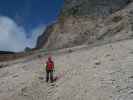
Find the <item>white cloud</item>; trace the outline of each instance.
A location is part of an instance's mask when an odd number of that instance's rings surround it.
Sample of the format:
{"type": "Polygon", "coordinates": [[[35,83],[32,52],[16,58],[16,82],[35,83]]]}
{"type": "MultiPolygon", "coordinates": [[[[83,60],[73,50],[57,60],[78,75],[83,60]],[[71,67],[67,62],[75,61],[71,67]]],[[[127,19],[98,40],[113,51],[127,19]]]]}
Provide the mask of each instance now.
{"type": "Polygon", "coordinates": [[[44,30],[44,27],[42,26],[35,29],[31,31],[33,33],[30,39],[27,39],[26,36],[27,33],[26,33],[24,28],[20,26],[19,26],[11,19],[7,17],[1,16],[0,19],[0,51],[10,51],[19,52],[24,50],[27,46],[32,48],[35,47],[38,36],[40,36],[44,30]]]}
{"type": "Polygon", "coordinates": [[[43,24],[42,26],[40,26],[36,28],[31,31],[32,35],[31,36],[28,40],[27,43],[28,41],[27,45],[28,44],[27,46],[31,48],[34,48],[36,46],[37,40],[40,35],[42,35],[43,31],[44,33],[45,27],[43,24]]]}

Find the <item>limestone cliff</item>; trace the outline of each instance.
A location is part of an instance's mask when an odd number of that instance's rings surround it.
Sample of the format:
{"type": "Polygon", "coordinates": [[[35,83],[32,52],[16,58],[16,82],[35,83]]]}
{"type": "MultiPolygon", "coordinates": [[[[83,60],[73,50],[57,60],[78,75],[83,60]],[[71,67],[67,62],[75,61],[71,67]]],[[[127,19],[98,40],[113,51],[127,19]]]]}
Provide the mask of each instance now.
{"type": "Polygon", "coordinates": [[[64,6],[62,10],[61,11],[58,21],[54,24],[47,28],[43,35],[39,37],[37,45],[37,48],[44,48],[42,47],[49,48],[63,48],[70,47],[83,44],[86,43],[88,44],[96,42],[99,40],[103,41],[104,40],[109,41],[113,41],[121,39],[125,39],[133,36],[133,4],[131,0],[81,0],[65,0],[64,6]]]}

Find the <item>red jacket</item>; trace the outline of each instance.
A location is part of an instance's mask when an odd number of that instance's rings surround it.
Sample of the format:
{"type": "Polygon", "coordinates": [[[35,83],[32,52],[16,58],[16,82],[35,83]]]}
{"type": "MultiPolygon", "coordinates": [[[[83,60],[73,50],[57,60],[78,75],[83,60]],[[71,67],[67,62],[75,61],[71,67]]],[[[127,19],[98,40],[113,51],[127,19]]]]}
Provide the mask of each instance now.
{"type": "Polygon", "coordinates": [[[54,68],[54,62],[52,61],[47,61],[46,64],[46,69],[49,70],[53,70],[54,68]]]}

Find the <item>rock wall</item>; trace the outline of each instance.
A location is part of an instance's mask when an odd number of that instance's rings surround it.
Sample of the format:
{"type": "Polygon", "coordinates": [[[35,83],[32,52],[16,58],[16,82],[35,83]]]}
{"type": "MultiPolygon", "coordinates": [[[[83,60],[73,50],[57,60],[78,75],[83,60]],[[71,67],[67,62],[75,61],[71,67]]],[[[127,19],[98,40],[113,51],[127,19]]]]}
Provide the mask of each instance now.
{"type": "Polygon", "coordinates": [[[65,0],[65,3],[58,20],[57,23],[54,24],[49,27],[48,28],[40,38],[38,39],[37,48],[63,48],[70,47],[87,43],[88,44],[96,42],[99,40],[113,41],[117,40],[131,37],[133,35],[132,28],[133,13],[133,5],[131,0],[92,0],[65,0]]]}

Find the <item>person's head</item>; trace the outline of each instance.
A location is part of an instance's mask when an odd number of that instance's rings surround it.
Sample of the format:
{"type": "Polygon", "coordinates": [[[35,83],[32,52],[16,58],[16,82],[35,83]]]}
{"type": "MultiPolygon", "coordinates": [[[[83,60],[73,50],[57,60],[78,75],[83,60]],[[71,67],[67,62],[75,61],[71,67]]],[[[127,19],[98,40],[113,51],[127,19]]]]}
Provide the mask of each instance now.
{"type": "Polygon", "coordinates": [[[52,57],[50,55],[48,58],[48,61],[52,61],[52,57]]]}

